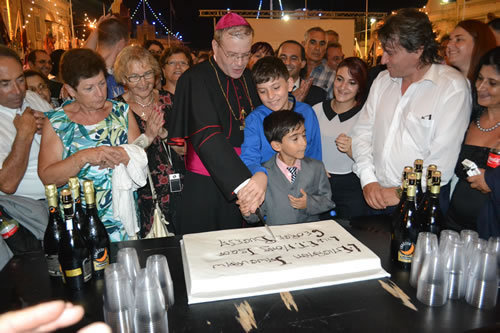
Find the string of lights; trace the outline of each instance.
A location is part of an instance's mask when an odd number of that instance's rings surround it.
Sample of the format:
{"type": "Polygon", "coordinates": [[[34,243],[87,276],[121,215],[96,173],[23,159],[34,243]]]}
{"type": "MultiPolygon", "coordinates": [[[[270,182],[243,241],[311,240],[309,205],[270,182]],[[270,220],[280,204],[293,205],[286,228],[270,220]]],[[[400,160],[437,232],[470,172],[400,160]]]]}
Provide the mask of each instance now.
{"type": "MultiPolygon", "coordinates": [[[[175,34],[167,27],[165,22],[163,21],[161,17],[161,13],[156,13],[151,6],[147,0],[140,0],[137,5],[131,17],[131,21],[133,19],[139,10],[140,6],[142,3],[142,1],[145,1],[145,3],[150,11],[154,17],[159,23],[163,28],[166,31],[167,35],[170,35],[182,40],[182,36],[177,31],[175,34]]],[[[156,26],[156,21],[153,21],[152,24],[156,26]]],[[[139,21],[136,21],[136,24],[139,24],[139,21]]]]}
{"type": "MultiPolygon", "coordinates": [[[[259,3],[258,10],[256,18],[258,19],[260,15],[260,10],[261,12],[263,0],[259,0],[259,3]]],[[[279,5],[281,13],[282,11],[282,16],[284,16],[283,9],[282,0],[279,0],[279,5]]]]}

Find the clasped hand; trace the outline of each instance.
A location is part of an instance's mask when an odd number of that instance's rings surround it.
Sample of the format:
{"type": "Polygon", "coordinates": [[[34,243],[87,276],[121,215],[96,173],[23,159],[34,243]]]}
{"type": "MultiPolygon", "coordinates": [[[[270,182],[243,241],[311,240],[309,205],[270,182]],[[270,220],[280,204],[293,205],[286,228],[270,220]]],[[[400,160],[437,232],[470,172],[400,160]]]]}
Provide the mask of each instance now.
{"type": "Polygon", "coordinates": [[[93,166],[99,166],[99,169],[109,168],[113,169],[120,164],[128,165],[129,157],[125,150],[121,147],[100,146],[95,148],[89,149],[90,153],[89,156],[88,163],[93,166]]]}

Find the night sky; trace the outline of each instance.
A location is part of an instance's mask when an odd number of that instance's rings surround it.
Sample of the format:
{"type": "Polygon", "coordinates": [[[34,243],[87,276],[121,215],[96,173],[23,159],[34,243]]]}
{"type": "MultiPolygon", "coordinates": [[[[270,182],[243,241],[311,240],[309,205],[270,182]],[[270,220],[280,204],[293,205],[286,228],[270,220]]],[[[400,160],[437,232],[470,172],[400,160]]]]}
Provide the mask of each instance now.
{"type": "MultiPolygon", "coordinates": [[[[223,0],[171,0],[175,11],[175,16],[172,23],[173,31],[181,33],[184,41],[194,48],[209,48],[213,30],[212,18],[199,18],[199,9],[247,9],[258,10],[259,0],[235,0],[231,1],[223,0]]],[[[307,8],[311,10],[340,11],[365,11],[365,0],[307,0],[307,8]]],[[[386,12],[396,9],[407,7],[422,7],[428,0],[369,0],[369,11],[386,12]]],[[[102,0],[73,0],[73,6],[75,25],[79,24],[85,10],[91,18],[98,18],[102,13],[102,0]]],[[[161,13],[166,26],[170,28],[169,15],[169,0],[147,0],[156,13],[161,13]]],[[[304,7],[306,1],[288,0],[282,0],[284,10],[293,10],[304,7]]],[[[124,4],[129,8],[132,15],[140,0],[123,0],[124,4]]],[[[132,22],[138,21],[142,22],[142,4],[132,22]]],[[[150,23],[156,20],[146,7],[147,18],[150,23]]],[[[269,0],[263,0],[262,10],[269,10],[269,0]]],[[[104,0],[106,10],[110,5],[112,0],[104,0]]],[[[279,1],[275,0],[273,4],[275,10],[279,8],[279,1]]]]}

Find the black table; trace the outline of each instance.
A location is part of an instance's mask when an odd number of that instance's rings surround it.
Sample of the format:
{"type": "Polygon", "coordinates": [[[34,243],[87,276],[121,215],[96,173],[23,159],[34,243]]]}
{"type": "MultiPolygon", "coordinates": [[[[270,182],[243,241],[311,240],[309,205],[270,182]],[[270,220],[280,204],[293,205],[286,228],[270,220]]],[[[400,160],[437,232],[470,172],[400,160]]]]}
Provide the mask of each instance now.
{"type": "MultiPolygon", "coordinates": [[[[408,284],[409,272],[397,269],[390,259],[390,234],[386,217],[372,217],[351,221],[351,227],[345,228],[381,258],[383,268],[392,274],[391,279],[408,295],[418,311],[412,310],[382,288],[379,281],[373,280],[291,292],[299,312],[286,308],[279,294],[274,294],[200,304],[187,305],[187,301],[179,242],[179,238],[157,239],[112,243],[111,258],[115,262],[118,249],[124,247],[133,247],[137,249],[141,266],[144,267],[148,256],[154,254],[162,254],[167,256],[174,284],[176,304],[168,312],[170,332],[244,332],[236,318],[238,314],[235,306],[247,301],[252,308],[257,325],[253,332],[460,332],[471,330],[486,332],[500,332],[500,303],[495,309],[481,310],[470,306],[463,300],[449,300],[445,306],[434,308],[425,306],[416,299],[416,291],[408,284]]],[[[102,305],[103,280],[95,280],[81,292],[70,292],[60,281],[49,278],[43,253],[31,253],[21,256],[14,257],[0,273],[0,313],[49,300],[62,298],[84,306],[86,312],[84,318],[77,325],[63,331],[71,332],[91,322],[103,320],[102,305]]]]}

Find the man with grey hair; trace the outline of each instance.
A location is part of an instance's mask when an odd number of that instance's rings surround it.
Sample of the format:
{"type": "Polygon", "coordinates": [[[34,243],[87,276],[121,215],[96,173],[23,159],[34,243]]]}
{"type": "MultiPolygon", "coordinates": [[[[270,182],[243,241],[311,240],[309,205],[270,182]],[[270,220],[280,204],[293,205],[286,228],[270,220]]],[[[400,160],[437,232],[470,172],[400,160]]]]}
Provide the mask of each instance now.
{"type": "Polygon", "coordinates": [[[469,88],[465,78],[456,70],[440,63],[437,44],[430,20],[426,14],[414,9],[402,9],[396,14],[388,18],[384,25],[377,32],[383,48],[382,64],[387,65],[387,70],[381,72],[374,81],[365,104],[358,120],[351,132],[353,157],[355,162],[353,169],[360,179],[366,201],[374,210],[390,212],[399,201],[397,190],[400,185],[400,175],[406,165],[413,165],[415,159],[423,159],[426,166],[434,163],[442,173],[440,205],[445,212],[449,199],[449,183],[454,171],[464,134],[469,122],[471,100],[469,88]]]}
{"type": "Polygon", "coordinates": [[[304,40],[303,44],[305,49],[307,65],[306,77],[312,80],[312,84],[321,88],[327,92],[327,98],[333,98],[333,83],[335,76],[335,72],[328,67],[325,57],[327,44],[325,31],[319,27],[314,27],[307,30],[304,36],[304,40]]]}
{"type": "Polygon", "coordinates": [[[253,34],[253,30],[246,20],[237,14],[229,13],[220,19],[215,28],[214,37],[212,41],[213,57],[185,72],[177,82],[175,101],[169,126],[169,145],[181,147],[185,147],[186,172],[181,207],[180,225],[175,227],[182,234],[236,228],[242,227],[242,217],[236,202],[236,198],[253,212],[263,202],[268,176],[260,172],[253,176],[239,157],[245,124],[245,118],[260,102],[249,72],[246,66],[250,57],[253,34]]]}

